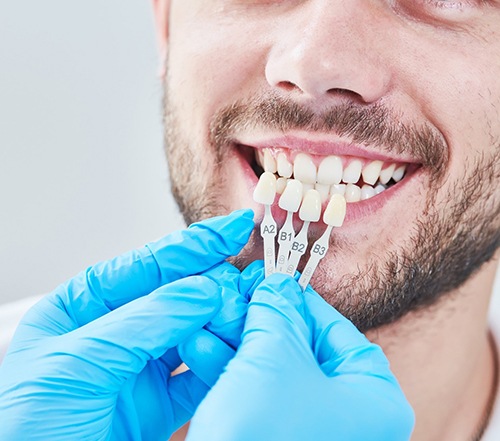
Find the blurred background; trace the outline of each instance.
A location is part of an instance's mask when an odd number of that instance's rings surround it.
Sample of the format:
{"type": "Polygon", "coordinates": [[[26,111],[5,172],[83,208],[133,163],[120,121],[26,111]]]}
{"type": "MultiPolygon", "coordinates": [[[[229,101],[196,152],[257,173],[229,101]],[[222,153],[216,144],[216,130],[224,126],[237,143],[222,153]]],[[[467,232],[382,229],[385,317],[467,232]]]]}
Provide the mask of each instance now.
{"type": "Polygon", "coordinates": [[[78,2],[63,0],[30,0],[16,1],[0,0],[0,304],[29,296],[48,292],[67,279],[93,263],[142,245],[182,226],[181,218],[170,195],[167,170],[162,148],[161,105],[161,83],[158,77],[158,61],[152,14],[148,0],[92,0],[78,2]]]}

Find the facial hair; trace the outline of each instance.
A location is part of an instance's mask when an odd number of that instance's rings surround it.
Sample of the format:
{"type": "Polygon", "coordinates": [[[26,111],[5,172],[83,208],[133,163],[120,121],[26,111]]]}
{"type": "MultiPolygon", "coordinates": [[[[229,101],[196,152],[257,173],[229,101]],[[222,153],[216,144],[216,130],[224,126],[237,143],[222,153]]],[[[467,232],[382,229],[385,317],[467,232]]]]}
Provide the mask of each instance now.
{"type": "MultiPolygon", "coordinates": [[[[353,143],[383,146],[386,153],[409,154],[423,166],[429,178],[426,193],[426,210],[418,216],[409,239],[397,244],[396,251],[380,251],[363,267],[357,267],[332,283],[331,270],[320,266],[313,280],[313,288],[328,302],[348,318],[363,332],[393,323],[410,312],[429,307],[459,287],[485,263],[491,259],[500,244],[500,197],[497,187],[500,182],[500,143],[491,144],[491,155],[482,157],[473,164],[464,164],[464,172],[460,181],[447,183],[448,192],[437,205],[438,194],[446,179],[449,159],[448,146],[434,127],[401,122],[402,118],[382,105],[339,104],[318,114],[303,106],[277,95],[267,95],[235,103],[220,110],[213,117],[208,128],[208,146],[194,145],[188,134],[181,131],[175,104],[169,100],[168,87],[165,96],[165,145],[169,166],[172,192],[187,223],[229,212],[222,197],[228,188],[220,171],[224,158],[230,151],[234,135],[240,130],[266,129],[283,131],[304,130],[311,132],[331,133],[350,139],[353,143]],[[199,154],[208,149],[206,157],[199,154]]],[[[257,242],[252,240],[250,244],[232,263],[242,269],[252,262],[257,242]]],[[[353,248],[349,243],[333,243],[333,252],[341,256],[344,251],[353,248]]]]}

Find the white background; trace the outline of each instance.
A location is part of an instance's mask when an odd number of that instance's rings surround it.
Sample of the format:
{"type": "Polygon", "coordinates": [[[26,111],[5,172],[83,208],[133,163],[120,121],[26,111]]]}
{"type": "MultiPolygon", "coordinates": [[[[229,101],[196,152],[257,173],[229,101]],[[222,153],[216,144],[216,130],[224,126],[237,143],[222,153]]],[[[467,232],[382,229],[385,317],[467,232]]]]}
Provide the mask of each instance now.
{"type": "Polygon", "coordinates": [[[161,107],[161,83],[157,75],[158,61],[152,14],[148,0],[95,0],[77,1],[65,0],[0,0],[0,303],[47,292],[89,265],[141,245],[183,225],[170,196],[166,165],[162,148],[161,107]]]}

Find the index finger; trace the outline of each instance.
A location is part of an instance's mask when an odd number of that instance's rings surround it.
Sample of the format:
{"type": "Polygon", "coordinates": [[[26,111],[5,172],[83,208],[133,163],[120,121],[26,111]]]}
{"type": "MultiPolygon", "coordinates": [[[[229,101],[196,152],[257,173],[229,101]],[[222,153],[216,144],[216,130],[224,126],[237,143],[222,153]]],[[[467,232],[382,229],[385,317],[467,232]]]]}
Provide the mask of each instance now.
{"type": "MultiPolygon", "coordinates": [[[[227,257],[238,254],[248,240],[254,226],[252,210],[239,210],[227,216],[214,218],[191,225],[188,229],[176,232],[136,250],[124,254],[108,261],[96,264],[61,286],[35,307],[34,313],[42,313],[46,318],[47,303],[65,311],[76,327],[80,327],[113,310],[135,299],[150,293],[159,287],[181,278],[200,273],[224,261],[227,257]]],[[[58,327],[63,323],[57,322],[58,327]]]]}

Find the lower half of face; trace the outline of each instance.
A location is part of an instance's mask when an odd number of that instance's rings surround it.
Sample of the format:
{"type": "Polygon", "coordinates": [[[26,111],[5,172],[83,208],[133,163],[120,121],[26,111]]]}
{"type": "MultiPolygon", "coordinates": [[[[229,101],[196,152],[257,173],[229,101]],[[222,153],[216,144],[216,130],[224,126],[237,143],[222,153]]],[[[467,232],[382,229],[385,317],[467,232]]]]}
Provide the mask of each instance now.
{"type": "MultiPolygon", "coordinates": [[[[458,165],[446,154],[447,147],[429,136],[422,138],[428,142],[423,149],[431,152],[441,149],[441,153],[436,155],[421,154],[422,163],[394,163],[352,156],[341,158],[342,170],[329,187],[329,192],[347,192],[347,215],[343,226],[333,230],[329,251],[312,278],[312,285],[323,297],[364,331],[394,322],[409,312],[433,304],[445,294],[457,288],[486,261],[492,257],[500,242],[500,197],[497,186],[500,181],[500,154],[498,146],[492,145],[479,157],[458,165]],[[374,161],[371,172],[362,173],[374,161]]],[[[252,112],[232,110],[230,115],[222,109],[207,126],[204,133],[190,129],[173,97],[166,97],[166,143],[173,193],[188,223],[242,208],[254,208],[258,225],[263,216],[263,207],[253,203],[252,194],[264,167],[274,171],[277,178],[290,178],[305,179],[306,189],[313,185],[306,169],[313,163],[316,168],[316,181],[323,161],[335,161],[329,157],[304,151],[305,157],[280,147],[267,150],[243,142],[244,135],[236,142],[227,133],[236,126],[253,127],[252,112]]],[[[262,242],[256,230],[249,244],[233,262],[241,269],[263,256],[262,242]]],[[[308,238],[311,245],[327,228],[321,221],[311,225],[308,238]]],[[[284,223],[286,213],[274,204],[273,213],[279,227],[284,223]]],[[[415,137],[403,135],[403,142],[413,143],[415,137]]],[[[295,230],[303,224],[295,214],[295,230]]],[[[301,130],[296,130],[297,138],[301,137],[301,130]]],[[[324,189],[325,184],[320,182],[318,188],[324,189]]]]}

